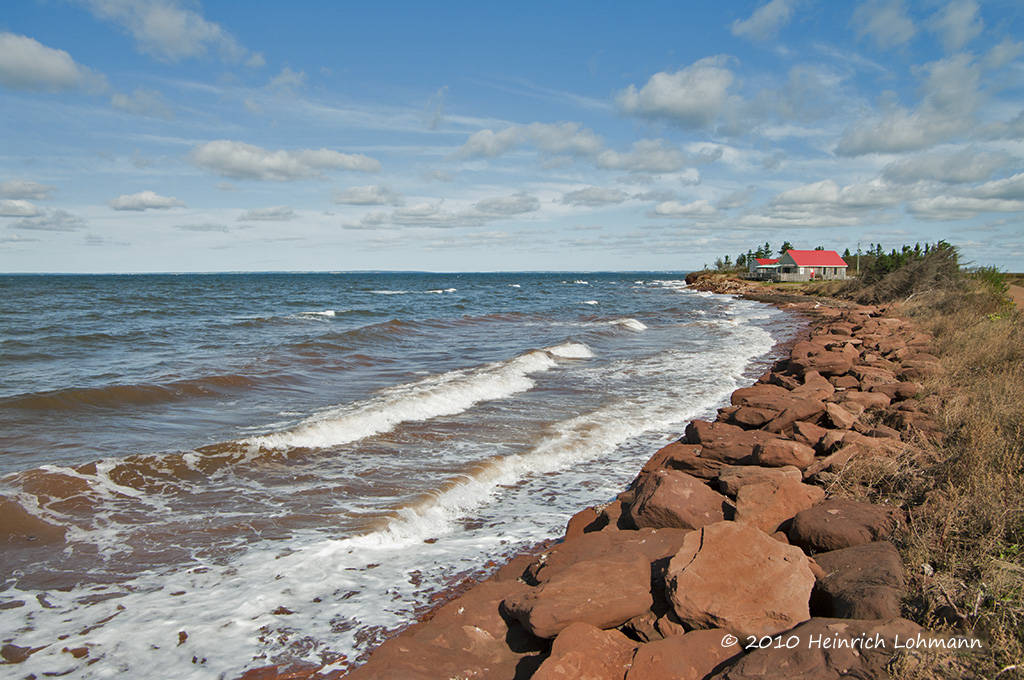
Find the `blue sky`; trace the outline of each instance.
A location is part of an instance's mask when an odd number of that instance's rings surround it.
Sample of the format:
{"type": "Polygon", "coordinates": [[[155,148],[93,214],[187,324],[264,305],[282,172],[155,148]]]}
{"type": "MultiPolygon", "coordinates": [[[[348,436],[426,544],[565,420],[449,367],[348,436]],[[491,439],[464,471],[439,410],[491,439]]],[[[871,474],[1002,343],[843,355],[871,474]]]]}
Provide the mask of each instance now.
{"type": "Polygon", "coordinates": [[[766,243],[837,249],[947,240],[959,246],[967,261],[1021,272],[1024,243],[1024,7],[1017,1],[906,2],[891,0],[845,3],[801,0],[713,3],[514,2],[221,2],[190,0],[11,0],[0,15],[0,270],[11,272],[90,272],[401,269],[444,271],[693,269],[766,243]]]}

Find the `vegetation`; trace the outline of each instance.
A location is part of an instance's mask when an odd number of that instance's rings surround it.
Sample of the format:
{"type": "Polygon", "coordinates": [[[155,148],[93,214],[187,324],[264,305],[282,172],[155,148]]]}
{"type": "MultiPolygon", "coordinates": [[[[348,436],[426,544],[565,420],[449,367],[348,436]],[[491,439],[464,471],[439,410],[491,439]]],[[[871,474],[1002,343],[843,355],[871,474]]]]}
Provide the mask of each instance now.
{"type": "Polygon", "coordinates": [[[847,467],[833,492],[901,506],[907,511],[908,525],[897,542],[904,559],[911,590],[905,614],[931,629],[952,629],[979,636],[987,644],[984,652],[974,650],[952,655],[910,655],[900,659],[893,671],[901,678],[1024,678],[1024,317],[1006,297],[1007,277],[993,268],[960,268],[957,248],[942,242],[924,249],[905,249],[877,260],[870,277],[843,283],[830,282],[808,287],[818,294],[828,293],[867,302],[891,304],[889,311],[909,317],[934,337],[934,349],[945,371],[925,384],[928,402],[944,426],[946,437],[938,446],[920,442],[899,459],[860,459],[847,467]]]}

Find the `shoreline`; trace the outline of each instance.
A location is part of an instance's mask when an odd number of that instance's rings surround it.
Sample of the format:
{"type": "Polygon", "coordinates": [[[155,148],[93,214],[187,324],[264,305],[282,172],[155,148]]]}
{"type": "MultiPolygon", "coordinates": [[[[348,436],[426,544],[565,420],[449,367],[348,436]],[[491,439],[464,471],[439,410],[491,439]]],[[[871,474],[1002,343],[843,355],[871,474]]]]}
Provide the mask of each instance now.
{"type": "MultiPolygon", "coordinates": [[[[583,509],[569,521],[564,537],[552,538],[518,554],[482,582],[470,577],[434,595],[436,605],[370,652],[367,663],[347,670],[299,666],[254,668],[241,676],[242,680],[281,678],[576,677],[544,673],[573,655],[560,640],[581,635],[570,647],[619,647],[619,658],[630,661],[606,677],[622,678],[647,648],[701,642],[704,654],[718,660],[700,678],[726,663],[736,665],[771,649],[740,650],[709,643],[711,631],[740,630],[739,624],[704,625],[680,618],[665,593],[676,589],[669,576],[674,556],[686,550],[686,535],[704,536],[710,526],[753,531],[791,549],[790,562],[802,558],[804,598],[808,616],[797,613],[783,629],[755,631],[770,635],[796,631],[823,620],[819,581],[826,576],[813,557],[815,550],[793,548],[788,533],[796,515],[828,501],[820,485],[855,455],[877,455],[875,448],[891,452],[892,433],[878,427],[853,429],[859,414],[846,423],[847,409],[825,400],[852,389],[831,384],[851,376],[853,348],[863,343],[850,329],[836,325],[855,315],[863,321],[884,318],[880,309],[815,300],[800,293],[766,291],[759,285],[718,277],[693,282],[692,288],[756,300],[804,316],[804,325],[794,338],[772,352],[782,356],[751,387],[738,389],[714,422],[702,425],[691,423],[680,440],[656,452],[629,487],[607,504],[583,509]],[[569,617],[571,625],[537,623],[556,614],[535,612],[560,598],[545,592],[558,590],[560,572],[585,571],[584,565],[601,565],[602,576],[587,587],[597,592],[617,565],[626,545],[650,558],[632,566],[646,575],[648,604],[624,620],[602,621],[600,612],[569,617]],[[823,335],[852,355],[846,370],[799,367],[803,383],[786,374],[807,350],[799,346],[823,335]],[[671,507],[672,488],[680,481],[699,496],[707,490],[715,494],[695,518],[692,508],[671,507]],[[763,386],[777,398],[786,390],[800,394],[801,399],[778,402],[737,403],[737,394],[763,386]],[[772,435],[747,447],[741,456],[720,442],[762,432],[772,435]],[[823,446],[827,433],[847,433],[823,446]],[[641,536],[646,546],[630,545],[641,536]],[[716,483],[723,494],[712,491],[716,483]]],[[[878,616],[867,621],[851,617],[848,622],[866,626],[861,635],[910,638],[923,634],[913,623],[900,619],[886,629],[878,616]]],[[[872,389],[904,382],[875,373],[871,383],[860,382],[856,392],[877,395],[901,389],[901,401],[913,400],[911,387],[872,389]]],[[[894,611],[889,591],[886,622],[899,616],[898,600],[894,611]]],[[[892,546],[884,540],[884,531],[864,544],[892,546]]],[[[600,656],[595,650],[572,663],[588,663],[600,656]]],[[[837,354],[836,347],[825,342],[820,353],[837,354]]],[[[904,586],[901,572],[891,585],[897,592],[904,586]]],[[[895,333],[907,331],[905,324],[886,324],[895,333]]],[[[558,603],[556,609],[574,609],[571,601],[558,603]]],[[[889,533],[900,523],[889,518],[889,533]]],[[[862,357],[866,364],[881,358],[862,357]]]]}

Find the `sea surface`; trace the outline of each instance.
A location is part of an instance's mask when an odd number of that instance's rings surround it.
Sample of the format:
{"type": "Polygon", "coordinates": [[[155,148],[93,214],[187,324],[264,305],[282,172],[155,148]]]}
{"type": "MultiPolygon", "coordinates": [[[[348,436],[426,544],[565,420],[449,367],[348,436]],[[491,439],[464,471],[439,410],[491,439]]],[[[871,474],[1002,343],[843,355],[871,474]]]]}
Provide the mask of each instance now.
{"type": "Polygon", "coordinates": [[[561,534],[568,518],[585,506],[614,499],[653,451],[678,437],[689,420],[712,415],[736,388],[753,381],[775,357],[772,347],[795,334],[798,322],[768,305],[686,289],[679,272],[454,274],[374,273],[0,276],[0,644],[39,650],[0,674],[9,677],[111,677],[236,678],[248,668],[304,660],[341,669],[431,605],[431,596],[471,576],[480,576],[520,549],[561,534]]]}

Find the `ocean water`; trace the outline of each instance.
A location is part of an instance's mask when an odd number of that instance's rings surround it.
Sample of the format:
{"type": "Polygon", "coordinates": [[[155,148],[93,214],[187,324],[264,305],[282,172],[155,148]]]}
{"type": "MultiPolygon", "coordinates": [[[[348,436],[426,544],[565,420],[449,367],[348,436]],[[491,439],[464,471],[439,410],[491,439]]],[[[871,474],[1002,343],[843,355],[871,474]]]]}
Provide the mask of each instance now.
{"type": "Polygon", "coordinates": [[[432,604],[430,596],[541,540],[560,535],[569,517],[583,507],[612,499],[656,449],[678,437],[688,421],[713,414],[735,388],[751,382],[774,357],[773,346],[795,333],[798,322],[766,304],[687,290],[678,273],[465,274],[355,273],[0,277],[0,643],[38,650],[5,673],[11,677],[58,675],[71,678],[142,677],[154,667],[173,678],[236,678],[248,668],[302,660],[343,668],[432,604]]]}

